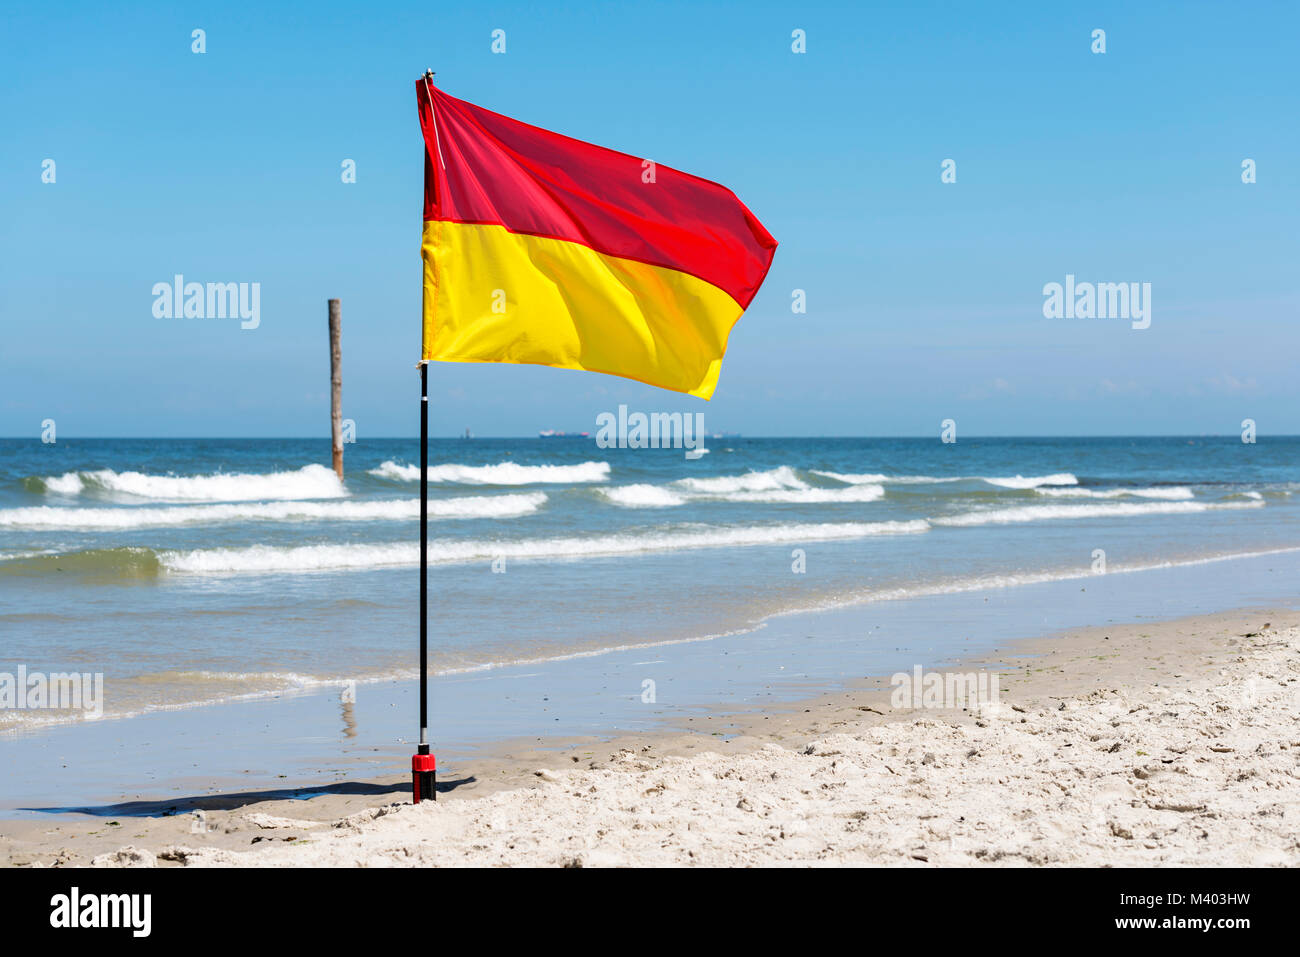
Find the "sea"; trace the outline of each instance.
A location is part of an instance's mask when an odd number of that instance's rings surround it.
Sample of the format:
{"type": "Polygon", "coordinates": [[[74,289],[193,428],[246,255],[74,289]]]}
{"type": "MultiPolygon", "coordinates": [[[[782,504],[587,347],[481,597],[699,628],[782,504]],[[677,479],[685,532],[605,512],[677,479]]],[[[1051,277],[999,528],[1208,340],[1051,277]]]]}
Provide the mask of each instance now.
{"type": "MultiPolygon", "coordinates": [[[[434,677],[471,676],[637,650],[641,659],[685,642],[706,657],[713,642],[734,649],[780,616],[978,592],[1008,593],[1049,582],[1091,583],[1119,574],[1155,584],[1159,570],[1205,565],[1212,582],[1235,562],[1300,552],[1300,437],[1266,437],[990,438],[931,439],[710,437],[703,456],[676,449],[601,449],[593,437],[435,439],[429,446],[429,668],[434,677]]],[[[346,446],[344,480],[329,469],[330,444],[319,439],[0,439],[0,673],[102,673],[102,720],[121,720],[300,692],[408,680],[418,675],[419,445],[414,439],[368,439],[346,446]]],[[[86,721],[84,712],[0,708],[0,734],[20,734],[51,724],[86,721]]],[[[923,621],[910,634],[862,632],[855,643],[926,641],[923,621]]]]}

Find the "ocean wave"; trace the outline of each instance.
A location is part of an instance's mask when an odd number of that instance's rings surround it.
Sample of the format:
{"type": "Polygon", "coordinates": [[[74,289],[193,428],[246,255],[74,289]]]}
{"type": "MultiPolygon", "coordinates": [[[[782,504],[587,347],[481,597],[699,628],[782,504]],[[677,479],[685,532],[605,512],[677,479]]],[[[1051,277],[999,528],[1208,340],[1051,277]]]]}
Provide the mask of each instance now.
{"type": "Polygon", "coordinates": [[[851,485],[888,483],[897,484],[931,484],[964,481],[964,477],[939,477],[924,475],[891,475],[880,473],[840,473],[822,470],[810,470],[810,474],[851,485]]]}
{"type": "Polygon", "coordinates": [[[118,579],[129,578],[155,578],[163,571],[158,555],[151,549],[144,547],[119,547],[115,548],[37,554],[0,562],[0,575],[44,577],[52,573],[70,573],[92,578],[118,579]]]}
{"type": "Polygon", "coordinates": [[[859,474],[841,473],[819,470],[810,470],[811,474],[841,482],[849,485],[864,484],[877,484],[889,481],[896,481],[896,479],[884,474],[876,473],[865,473],[859,474]]]}
{"type": "MultiPolygon", "coordinates": [[[[1090,566],[1022,573],[986,575],[919,584],[869,589],[845,596],[836,596],[806,604],[799,604],[774,614],[774,618],[817,611],[845,608],[880,602],[915,599],[922,597],[965,593],[1092,578],[1099,573],[1090,566]]],[[[1127,574],[1196,566],[1300,552],[1300,548],[1295,546],[1128,564],[1110,563],[1106,570],[1106,575],[1127,574]]]]}
{"type": "MultiPolygon", "coordinates": [[[[884,488],[879,485],[860,485],[834,489],[805,487],[799,488],[773,488],[762,490],[705,491],[690,491],[680,488],[680,481],[669,487],[641,484],[600,489],[601,496],[613,504],[628,508],[659,508],[680,506],[692,501],[775,504],[827,504],[872,502],[884,496],[884,488]]],[[[732,482],[722,483],[709,479],[689,481],[708,483],[706,487],[715,489],[729,487],[732,482]]],[[[749,476],[731,477],[750,480],[749,476]]]]}
{"type": "Polygon", "coordinates": [[[1034,477],[1025,477],[1018,474],[1013,477],[982,477],[981,480],[988,484],[1004,488],[1021,490],[1026,489],[1036,489],[1042,486],[1071,486],[1079,484],[1076,476],[1070,473],[1056,473],[1050,475],[1034,477]]]}
{"type": "Polygon", "coordinates": [[[685,491],[715,494],[745,492],[773,491],[787,489],[806,489],[811,487],[796,475],[794,469],[788,466],[781,466],[774,469],[760,472],[752,471],[741,475],[704,478],[686,478],[675,481],[672,485],[685,491]]]}
{"type": "Polygon", "coordinates": [[[810,470],[806,473],[841,483],[839,488],[815,487],[803,479],[794,467],[783,465],[766,471],[752,471],[738,475],[682,478],[663,486],[639,484],[607,490],[606,498],[614,504],[630,508],[671,507],[698,500],[747,503],[780,504],[824,504],[872,502],[884,497],[886,483],[915,484],[966,482],[981,482],[1013,490],[1039,489],[1044,486],[1068,486],[1078,484],[1074,474],[1065,473],[1028,477],[1018,475],[1011,477],[937,477],[922,475],[888,475],[881,473],[841,473],[822,470],[810,470]]]}
{"type": "Polygon", "coordinates": [[[1039,487],[1034,489],[1036,494],[1064,498],[1113,499],[1127,496],[1152,499],[1179,500],[1190,500],[1194,498],[1194,494],[1190,488],[1170,486],[1162,487],[1096,489],[1072,487],[1060,488],[1039,487]]]}
{"type": "MultiPolygon", "coordinates": [[[[328,502],[315,501],[204,505],[183,505],[170,507],[90,508],[43,506],[0,510],[0,527],[21,528],[58,528],[91,530],[181,526],[196,524],[224,524],[251,521],[345,521],[406,520],[418,518],[420,511],[419,499],[399,500],[328,502]]],[[[429,500],[429,516],[435,519],[505,518],[522,516],[536,511],[548,500],[544,492],[495,496],[471,496],[429,500]]]]}
{"type": "MultiPolygon", "coordinates": [[[[289,693],[319,691],[330,687],[339,688],[357,684],[392,679],[390,675],[358,678],[322,678],[290,672],[246,672],[173,671],[152,673],[115,679],[118,691],[161,685],[179,685],[197,696],[190,700],[177,700],[174,691],[167,701],[141,701],[122,710],[107,710],[96,717],[85,712],[48,709],[37,711],[19,711],[8,709],[0,711],[0,733],[11,735],[42,728],[90,721],[127,719],[162,712],[177,711],[285,695],[289,693]]],[[[120,693],[114,696],[115,702],[121,700],[120,693]]]]}
{"type": "Polygon", "coordinates": [[[332,470],[318,464],[309,464],[297,470],[259,474],[221,473],[194,476],[152,475],[134,471],[120,472],[108,469],[66,473],[35,480],[40,490],[59,495],[74,496],[89,492],[107,492],[141,499],[187,501],[226,501],[324,499],[348,496],[348,492],[332,470]]]}
{"type": "MultiPolygon", "coordinates": [[[[446,464],[428,467],[429,482],[443,482],[456,484],[514,486],[534,484],[591,483],[608,481],[610,470],[609,463],[591,461],[573,465],[524,465],[508,462],[485,466],[446,464]]],[[[392,481],[420,481],[420,470],[418,465],[401,464],[390,460],[369,471],[372,476],[392,481]]]]}
{"type": "Polygon", "coordinates": [[[79,495],[85,485],[80,473],[71,472],[58,476],[51,476],[34,480],[37,486],[34,491],[46,491],[62,495],[79,495]]]}
{"type": "Polygon", "coordinates": [[[137,685],[165,685],[181,683],[187,684],[210,685],[232,684],[237,685],[273,685],[279,688],[309,688],[325,686],[337,686],[341,683],[339,679],[319,678],[295,672],[243,672],[215,671],[204,669],[191,669],[156,672],[149,672],[120,680],[137,685]]]}
{"type": "Polygon", "coordinates": [[[992,509],[929,519],[933,525],[966,527],[990,524],[1013,524],[1045,520],[1064,520],[1088,518],[1131,517],[1167,514],[1196,513],[1219,509],[1262,507],[1263,502],[1213,503],[1183,502],[1124,503],[1068,505],[1038,505],[992,509]]]}
{"type": "Polygon", "coordinates": [[[687,500],[686,496],[669,488],[647,484],[635,484],[633,485],[604,488],[598,490],[600,495],[613,504],[628,508],[650,508],[673,507],[685,504],[687,500]]]}
{"type": "Polygon", "coordinates": [[[54,554],[58,554],[58,549],[44,549],[40,550],[0,551],[0,568],[3,568],[5,563],[10,562],[17,562],[29,559],[42,557],[54,554]]]}
{"type": "MultiPolygon", "coordinates": [[[[430,541],[429,560],[435,564],[465,563],[499,558],[545,560],[603,557],[691,549],[741,547],[866,538],[876,536],[920,533],[929,530],[929,524],[922,520],[892,522],[804,524],[735,527],[687,528],[669,532],[509,541],[430,541]]],[[[310,572],[416,565],[419,560],[418,546],[409,543],[283,546],[271,546],[160,552],[157,559],[165,570],[177,573],[310,572]]]]}
{"type": "Polygon", "coordinates": [[[779,504],[817,504],[858,503],[876,501],[884,496],[885,491],[882,485],[855,485],[837,489],[813,488],[737,492],[715,496],[700,496],[720,501],[779,504]]]}
{"type": "Polygon", "coordinates": [[[840,473],[822,470],[810,470],[812,474],[851,485],[866,484],[937,484],[961,482],[982,482],[1004,488],[1020,490],[1049,486],[1067,486],[1079,484],[1077,477],[1070,473],[1059,473],[1035,477],[1016,476],[1008,477],[905,475],[892,475],[880,473],[840,473]]]}

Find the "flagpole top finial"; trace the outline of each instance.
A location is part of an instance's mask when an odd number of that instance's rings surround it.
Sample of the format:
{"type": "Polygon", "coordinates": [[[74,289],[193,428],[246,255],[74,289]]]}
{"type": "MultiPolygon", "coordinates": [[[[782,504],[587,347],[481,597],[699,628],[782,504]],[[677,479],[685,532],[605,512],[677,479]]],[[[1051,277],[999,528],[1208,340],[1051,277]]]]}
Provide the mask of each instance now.
{"type": "Polygon", "coordinates": [[[435,74],[432,69],[427,69],[423,75],[425,79],[431,79],[435,74]]]}

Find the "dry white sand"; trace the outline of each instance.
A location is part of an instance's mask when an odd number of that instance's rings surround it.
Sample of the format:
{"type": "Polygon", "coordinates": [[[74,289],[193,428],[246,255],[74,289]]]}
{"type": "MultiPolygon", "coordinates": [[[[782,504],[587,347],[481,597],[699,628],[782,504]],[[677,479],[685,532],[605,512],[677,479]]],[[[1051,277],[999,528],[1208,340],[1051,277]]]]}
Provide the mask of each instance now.
{"type": "Polygon", "coordinates": [[[754,714],[742,739],[707,744],[727,752],[662,754],[663,740],[612,750],[609,759],[561,768],[562,755],[506,789],[457,800],[371,807],[333,820],[289,803],[232,811],[223,819],[225,842],[198,840],[126,848],[94,858],[98,865],[424,866],[439,865],[643,866],[684,865],[1300,865],[1300,626],[1263,626],[1264,616],[1242,614],[1101,629],[1036,643],[1037,659],[1011,655],[995,664],[1005,675],[1001,708],[976,714],[890,711],[880,692],[824,699],[820,707],[776,721],[754,714]]]}

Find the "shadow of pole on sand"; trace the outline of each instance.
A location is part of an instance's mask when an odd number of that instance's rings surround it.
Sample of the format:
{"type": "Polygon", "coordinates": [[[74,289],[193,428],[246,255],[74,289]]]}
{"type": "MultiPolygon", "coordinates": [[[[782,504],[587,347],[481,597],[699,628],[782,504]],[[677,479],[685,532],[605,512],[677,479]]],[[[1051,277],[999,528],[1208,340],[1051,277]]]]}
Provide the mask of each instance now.
{"type": "MultiPolygon", "coordinates": [[[[96,806],[27,807],[18,810],[55,814],[84,814],[99,817],[166,817],[201,810],[231,810],[263,802],[281,800],[304,800],[326,795],[376,796],[387,795],[404,795],[409,799],[411,785],[409,779],[385,783],[349,782],[319,786],[202,795],[155,801],[136,801],[96,806]]],[[[437,790],[441,794],[476,781],[474,776],[437,781],[437,790]]]]}

